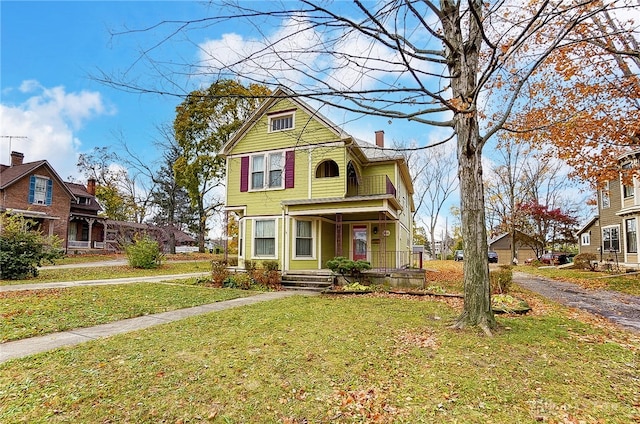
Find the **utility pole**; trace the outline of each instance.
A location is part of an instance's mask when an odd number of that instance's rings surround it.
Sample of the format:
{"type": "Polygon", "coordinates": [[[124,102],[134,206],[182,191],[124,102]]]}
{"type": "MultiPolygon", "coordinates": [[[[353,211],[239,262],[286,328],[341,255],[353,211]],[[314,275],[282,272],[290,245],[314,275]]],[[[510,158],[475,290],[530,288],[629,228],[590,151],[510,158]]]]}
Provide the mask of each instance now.
{"type": "Polygon", "coordinates": [[[18,136],[6,135],[2,135],[0,138],[5,138],[9,140],[9,154],[11,154],[12,148],[12,139],[28,139],[28,137],[24,136],[18,136]]]}

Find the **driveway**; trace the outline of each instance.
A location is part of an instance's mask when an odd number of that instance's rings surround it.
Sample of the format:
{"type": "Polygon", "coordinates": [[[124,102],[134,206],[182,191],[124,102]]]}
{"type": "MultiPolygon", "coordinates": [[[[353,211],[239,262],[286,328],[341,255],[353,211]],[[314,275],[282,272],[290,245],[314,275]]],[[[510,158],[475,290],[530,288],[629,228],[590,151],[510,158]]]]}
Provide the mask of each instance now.
{"type": "Polygon", "coordinates": [[[600,290],[587,290],[575,284],[553,280],[516,271],[513,275],[513,281],[523,288],[537,293],[547,298],[567,306],[581,309],[604,317],[630,330],[640,334],[640,297],[612,291],[600,290]]]}

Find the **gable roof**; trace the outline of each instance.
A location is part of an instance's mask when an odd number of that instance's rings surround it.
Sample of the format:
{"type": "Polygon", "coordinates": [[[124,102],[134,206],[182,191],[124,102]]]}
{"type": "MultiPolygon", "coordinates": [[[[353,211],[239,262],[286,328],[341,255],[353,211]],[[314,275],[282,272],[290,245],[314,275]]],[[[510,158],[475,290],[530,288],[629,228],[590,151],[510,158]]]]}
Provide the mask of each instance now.
{"type": "Polygon", "coordinates": [[[84,185],[82,184],[70,182],[66,182],[64,183],[71,192],[77,197],[84,197],[90,199],[88,204],[83,204],[77,203],[72,205],[72,209],[78,209],[97,212],[102,210],[101,206],[98,202],[95,196],[89,193],[84,185]]]}
{"type": "Polygon", "coordinates": [[[54,176],[54,177],[65,190],[71,199],[75,199],[75,195],[70,190],[50,164],[45,160],[39,160],[41,161],[29,162],[18,165],[9,166],[5,165],[0,166],[0,189],[4,190],[23,178],[33,173],[40,168],[47,168],[50,174],[54,176]]]}
{"type": "Polygon", "coordinates": [[[585,232],[599,219],[599,215],[595,215],[588,221],[578,230],[576,234],[579,235],[585,232]]]}
{"type": "MultiPolygon", "coordinates": [[[[506,232],[499,234],[488,241],[489,246],[499,241],[508,236],[510,236],[511,232],[506,232]]],[[[523,238],[526,239],[531,239],[531,236],[519,230],[516,230],[516,238],[522,240],[523,238]]]]}
{"type": "Polygon", "coordinates": [[[414,193],[412,182],[406,161],[404,157],[396,152],[391,154],[392,150],[382,148],[371,143],[355,138],[347,133],[339,126],[323,115],[317,110],[313,108],[292,91],[284,87],[278,87],[274,93],[262,103],[252,115],[232,136],[229,140],[222,148],[219,155],[223,157],[227,156],[235,146],[242,138],[272,106],[282,99],[287,99],[303,110],[310,116],[314,118],[349,146],[363,162],[399,162],[400,166],[400,171],[410,194],[414,193]]]}
{"type": "Polygon", "coordinates": [[[341,128],[316,110],[311,107],[292,91],[284,87],[278,87],[275,92],[264,101],[258,108],[232,136],[222,148],[219,156],[226,157],[236,144],[257,122],[270,108],[282,99],[286,99],[292,102],[298,107],[302,109],[308,114],[324,125],[328,129],[341,139],[352,139],[352,137],[341,128]]]}

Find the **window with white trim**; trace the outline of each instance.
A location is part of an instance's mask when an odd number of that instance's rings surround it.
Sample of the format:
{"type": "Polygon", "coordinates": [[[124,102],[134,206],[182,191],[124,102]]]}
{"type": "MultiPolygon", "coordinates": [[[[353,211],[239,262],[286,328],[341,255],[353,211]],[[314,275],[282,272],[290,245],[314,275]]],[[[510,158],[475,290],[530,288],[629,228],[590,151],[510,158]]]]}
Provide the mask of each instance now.
{"type": "Polygon", "coordinates": [[[603,250],[604,252],[615,251],[619,251],[619,239],[620,241],[619,231],[620,231],[618,226],[614,226],[610,227],[606,227],[602,229],[603,250]]]}
{"type": "Polygon", "coordinates": [[[271,219],[267,220],[254,220],[253,241],[253,249],[255,257],[275,257],[276,255],[275,247],[276,221],[275,219],[271,219]]]}
{"type": "Polygon", "coordinates": [[[34,203],[39,204],[45,204],[46,202],[47,180],[40,177],[36,177],[35,184],[34,203]]]}
{"type": "Polygon", "coordinates": [[[269,131],[274,132],[288,130],[294,128],[294,113],[288,113],[286,114],[270,116],[269,119],[269,131]]]}
{"type": "Polygon", "coordinates": [[[584,246],[589,246],[590,244],[590,238],[591,234],[590,232],[586,232],[581,235],[581,245],[584,246]]]}
{"type": "Polygon", "coordinates": [[[261,190],[266,188],[273,189],[278,189],[283,188],[284,162],[284,156],[283,152],[275,152],[271,153],[251,156],[251,190],[261,190]]]}
{"type": "Polygon", "coordinates": [[[52,203],[52,196],[53,182],[49,177],[35,175],[31,175],[29,185],[28,202],[32,204],[45,205],[50,206],[52,203]]]}
{"type": "Polygon", "coordinates": [[[605,182],[604,186],[600,193],[601,195],[601,208],[603,209],[611,207],[610,206],[610,204],[609,181],[605,182]]]}
{"type": "Polygon", "coordinates": [[[244,254],[244,219],[240,219],[238,223],[238,256],[243,258],[244,254]]]}
{"type": "Polygon", "coordinates": [[[637,231],[636,220],[637,219],[634,218],[625,220],[626,238],[626,249],[627,253],[638,253],[637,238],[637,231]]]}
{"type": "Polygon", "coordinates": [[[313,230],[312,221],[298,220],[296,222],[296,232],[295,257],[305,257],[309,258],[313,257],[313,230]]]}
{"type": "MultiPolygon", "coordinates": [[[[625,199],[627,198],[634,197],[634,186],[632,185],[628,185],[623,183],[623,195],[625,199]]],[[[632,166],[631,163],[626,163],[622,165],[622,168],[626,170],[631,169],[632,166]]]]}

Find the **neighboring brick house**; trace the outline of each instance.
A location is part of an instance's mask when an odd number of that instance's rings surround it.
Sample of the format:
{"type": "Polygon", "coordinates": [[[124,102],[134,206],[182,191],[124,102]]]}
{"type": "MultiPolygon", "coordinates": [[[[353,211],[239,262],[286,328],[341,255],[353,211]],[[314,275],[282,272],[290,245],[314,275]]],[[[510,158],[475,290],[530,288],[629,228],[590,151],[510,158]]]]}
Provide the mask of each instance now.
{"type": "Polygon", "coordinates": [[[24,163],[24,154],[17,152],[11,152],[11,165],[0,165],[0,212],[5,212],[19,214],[36,222],[39,230],[46,235],[55,235],[63,240],[63,248],[68,254],[120,250],[123,243],[133,240],[136,234],[148,234],[159,242],[167,250],[170,238],[174,238],[177,246],[192,245],[196,242],[194,238],[176,228],[110,220],[98,214],[102,209],[95,196],[96,181],[90,178],[86,187],[81,184],[63,181],[46,160],[24,163]]]}
{"type": "Polygon", "coordinates": [[[104,249],[108,247],[105,243],[106,218],[97,215],[102,209],[95,196],[95,191],[96,183],[95,179],[89,179],[86,187],[81,184],[69,182],[65,183],[69,189],[75,196],[75,200],[72,199],[69,220],[69,226],[67,246],[68,250],[104,249]]]}
{"type": "Polygon", "coordinates": [[[238,239],[239,252],[238,260],[241,267],[248,261],[276,260],[284,272],[318,270],[325,268],[328,260],[338,256],[369,261],[374,269],[392,269],[410,265],[412,261],[413,210],[413,188],[407,163],[403,156],[384,148],[384,131],[375,132],[375,145],[354,138],[286,89],[279,88],[222,148],[221,155],[226,158],[227,177],[225,208],[239,220],[238,239]]]}
{"type": "Polygon", "coordinates": [[[24,155],[18,152],[11,152],[11,165],[0,165],[0,212],[18,213],[36,222],[41,232],[46,235],[55,235],[64,240],[66,245],[71,204],[76,198],[69,188],[46,160],[23,163],[24,155]]]}
{"type": "MultiPolygon", "coordinates": [[[[600,261],[614,261],[622,265],[637,268],[640,263],[638,252],[639,242],[637,234],[640,217],[640,182],[639,178],[634,178],[631,185],[625,185],[620,177],[603,184],[598,192],[597,199],[598,214],[579,230],[578,235],[580,253],[594,253],[600,261]]],[[[621,157],[619,161],[621,168],[629,168],[637,166],[640,156],[640,149],[621,157]]]]}

